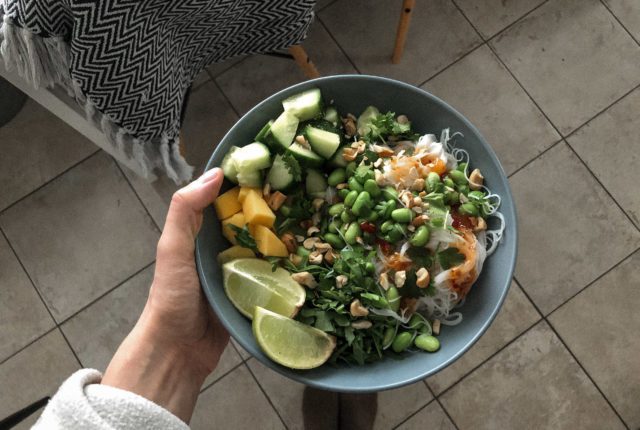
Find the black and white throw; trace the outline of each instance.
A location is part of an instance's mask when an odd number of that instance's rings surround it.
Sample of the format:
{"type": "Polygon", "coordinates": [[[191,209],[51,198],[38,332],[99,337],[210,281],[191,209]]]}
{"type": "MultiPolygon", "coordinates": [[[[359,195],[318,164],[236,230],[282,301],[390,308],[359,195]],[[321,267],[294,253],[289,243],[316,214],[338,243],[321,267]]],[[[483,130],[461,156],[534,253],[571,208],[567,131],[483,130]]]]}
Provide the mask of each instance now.
{"type": "Polygon", "coordinates": [[[99,125],[118,153],[139,163],[145,173],[159,168],[177,183],[191,179],[192,169],[179,153],[179,134],[181,113],[186,93],[196,75],[206,66],[238,55],[270,52],[297,44],[303,40],[313,19],[314,0],[0,0],[0,52],[8,70],[15,69],[25,79],[36,87],[62,86],[85,108],[88,118],[99,125]]]}

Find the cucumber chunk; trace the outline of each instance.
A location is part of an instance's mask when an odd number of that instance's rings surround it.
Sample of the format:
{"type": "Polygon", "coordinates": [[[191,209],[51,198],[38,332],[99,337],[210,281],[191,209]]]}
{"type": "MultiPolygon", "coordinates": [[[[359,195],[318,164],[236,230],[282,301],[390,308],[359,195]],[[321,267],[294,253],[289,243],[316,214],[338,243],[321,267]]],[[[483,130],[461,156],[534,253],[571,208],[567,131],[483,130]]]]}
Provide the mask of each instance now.
{"type": "Polygon", "coordinates": [[[238,183],[237,176],[238,172],[233,159],[232,154],[236,151],[240,149],[240,148],[236,146],[232,146],[228,151],[221,163],[221,167],[223,171],[225,177],[229,180],[234,183],[238,183]]]}
{"type": "Polygon", "coordinates": [[[325,196],[325,193],[328,186],[327,182],[323,174],[313,169],[309,169],[307,173],[305,184],[307,194],[315,198],[321,198],[325,196]]]}
{"type": "Polygon", "coordinates": [[[267,144],[269,143],[266,141],[266,137],[270,134],[271,125],[275,122],[271,119],[259,132],[255,137],[255,141],[258,142],[267,144]]]}
{"type": "Polygon", "coordinates": [[[287,149],[293,141],[295,137],[299,122],[299,119],[293,114],[287,111],[285,111],[271,124],[270,131],[276,142],[282,149],[287,149]]]}
{"type": "Polygon", "coordinates": [[[344,158],[343,155],[343,149],[347,146],[343,146],[338,148],[331,159],[329,160],[329,164],[333,167],[346,167],[348,163],[347,162],[344,158]]]}
{"type": "Polygon", "coordinates": [[[237,171],[245,173],[249,171],[255,171],[267,168],[271,165],[270,153],[268,148],[262,143],[254,142],[239,149],[234,152],[232,158],[235,164],[237,171]]]}
{"type": "Polygon", "coordinates": [[[335,107],[331,106],[325,109],[324,120],[328,121],[332,123],[334,127],[338,127],[339,120],[340,120],[337,109],[335,107]]]}
{"type": "Polygon", "coordinates": [[[297,117],[301,121],[312,119],[322,114],[322,99],[320,89],[316,88],[313,88],[292,96],[284,100],[282,103],[284,110],[289,112],[297,117]]]}
{"type": "Polygon", "coordinates": [[[297,143],[293,143],[287,150],[302,164],[309,167],[318,167],[322,165],[324,161],[323,158],[311,150],[297,143]]]}
{"type": "Polygon", "coordinates": [[[360,136],[365,136],[370,130],[369,126],[373,119],[375,119],[380,113],[376,107],[372,106],[368,106],[357,119],[357,131],[360,136]]]}
{"type": "Polygon", "coordinates": [[[319,129],[308,125],[305,129],[305,133],[313,150],[326,159],[330,159],[340,145],[340,137],[338,134],[319,129]]]}
{"type": "Polygon", "coordinates": [[[266,181],[270,184],[272,190],[283,190],[292,185],[294,181],[294,176],[289,172],[289,168],[283,159],[282,155],[279,154],[275,156],[272,166],[266,177],[266,181]]]}
{"type": "Polygon", "coordinates": [[[261,171],[257,170],[250,170],[248,171],[239,171],[237,177],[239,185],[243,187],[262,187],[262,178],[261,171]]]}

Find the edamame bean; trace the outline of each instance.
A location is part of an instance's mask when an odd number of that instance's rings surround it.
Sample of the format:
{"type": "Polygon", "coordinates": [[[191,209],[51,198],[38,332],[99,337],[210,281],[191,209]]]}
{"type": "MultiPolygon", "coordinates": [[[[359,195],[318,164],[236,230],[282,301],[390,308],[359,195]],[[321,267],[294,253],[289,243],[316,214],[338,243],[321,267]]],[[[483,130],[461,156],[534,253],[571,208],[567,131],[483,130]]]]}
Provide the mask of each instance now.
{"type": "Polygon", "coordinates": [[[372,212],[368,215],[367,220],[370,221],[375,222],[379,218],[379,214],[377,212],[373,211],[370,211],[372,212]]]}
{"type": "Polygon", "coordinates": [[[346,210],[342,212],[340,216],[341,221],[344,223],[352,222],[355,218],[351,212],[346,210]]]}
{"type": "Polygon", "coordinates": [[[427,191],[429,192],[433,192],[435,191],[438,184],[440,184],[441,180],[439,175],[438,174],[434,172],[430,172],[427,177],[427,191]]]}
{"type": "Polygon", "coordinates": [[[348,191],[348,193],[344,199],[344,204],[349,207],[351,207],[355,201],[358,196],[358,192],[354,190],[350,191],[348,191]]]}
{"type": "Polygon", "coordinates": [[[327,228],[330,233],[337,233],[338,230],[342,224],[341,221],[336,219],[330,223],[329,222],[328,228],[327,228]]]}
{"type": "Polygon", "coordinates": [[[326,233],[324,236],[324,240],[328,243],[335,249],[342,249],[345,245],[344,241],[342,239],[339,235],[332,233],[326,233]]]}
{"type": "Polygon", "coordinates": [[[388,233],[391,229],[392,231],[394,223],[392,220],[388,220],[384,222],[383,222],[380,228],[382,233],[388,233]]]}
{"type": "Polygon", "coordinates": [[[365,212],[364,208],[370,209],[369,208],[371,204],[371,199],[370,194],[366,191],[361,191],[355,201],[351,209],[355,215],[364,215],[366,211],[365,212]]]}
{"type": "Polygon", "coordinates": [[[360,237],[361,231],[360,227],[358,223],[354,222],[355,223],[351,223],[344,234],[346,243],[352,245],[356,243],[357,243],[356,240],[359,235],[360,237]]]}
{"type": "Polygon", "coordinates": [[[399,224],[394,224],[391,230],[387,233],[387,237],[389,242],[393,243],[397,242],[404,237],[404,233],[402,228],[399,224]]]}
{"type": "Polygon", "coordinates": [[[395,286],[391,286],[387,291],[386,293],[386,297],[389,304],[391,310],[395,312],[399,311],[400,304],[400,300],[401,298],[398,290],[395,286]]]}
{"type": "Polygon", "coordinates": [[[415,338],[414,342],[415,346],[428,352],[436,352],[440,347],[440,343],[438,339],[432,335],[420,334],[415,338]]]}
{"type": "Polygon", "coordinates": [[[410,346],[412,339],[412,333],[408,332],[402,332],[397,334],[392,343],[392,348],[394,352],[399,353],[405,350],[410,346]]]}
{"type": "Polygon", "coordinates": [[[483,200],[485,196],[485,193],[481,191],[471,191],[467,194],[470,199],[477,200],[483,200]]]}
{"type": "Polygon", "coordinates": [[[289,216],[291,213],[291,207],[286,205],[283,205],[279,210],[280,213],[285,217],[289,217],[289,216]]]}
{"type": "Polygon", "coordinates": [[[443,184],[446,185],[444,186],[452,189],[455,187],[455,184],[451,178],[447,177],[443,180],[443,184]]]}
{"type": "Polygon", "coordinates": [[[364,190],[368,192],[371,196],[371,197],[376,198],[380,196],[381,195],[381,191],[374,179],[370,179],[366,180],[363,186],[364,190]]]}
{"type": "Polygon", "coordinates": [[[415,247],[422,247],[426,245],[429,240],[430,234],[428,227],[425,225],[421,225],[423,226],[418,227],[413,235],[410,240],[410,244],[415,247]]]}
{"type": "Polygon", "coordinates": [[[413,218],[413,213],[410,209],[406,208],[399,208],[401,209],[396,209],[391,212],[391,217],[394,221],[398,222],[407,223],[411,222],[413,218]]]}
{"type": "Polygon", "coordinates": [[[357,167],[357,164],[353,161],[348,163],[346,168],[345,171],[347,176],[349,177],[353,176],[354,173],[357,167]]]}
{"type": "Polygon", "coordinates": [[[448,173],[449,177],[453,180],[455,184],[462,185],[463,185],[467,184],[467,180],[463,172],[462,172],[458,170],[453,170],[448,173]]]}
{"type": "Polygon", "coordinates": [[[469,186],[467,185],[461,185],[457,187],[460,194],[464,194],[465,196],[469,194],[470,190],[469,186]]]}
{"type": "Polygon", "coordinates": [[[350,191],[348,188],[345,188],[338,191],[338,196],[342,199],[344,200],[350,191]]]}
{"type": "Polygon", "coordinates": [[[348,186],[350,190],[353,190],[358,192],[359,193],[363,191],[364,190],[363,186],[359,183],[355,177],[351,177],[348,181],[348,186]]]}
{"type": "Polygon", "coordinates": [[[328,185],[336,187],[335,186],[346,181],[346,172],[344,168],[338,168],[334,170],[333,170],[329,176],[328,177],[327,181],[328,185]]]}
{"type": "Polygon", "coordinates": [[[459,202],[459,193],[455,191],[447,191],[444,193],[444,197],[445,203],[449,205],[456,204],[459,202]]]}
{"type": "Polygon", "coordinates": [[[462,204],[458,209],[461,215],[476,216],[478,215],[478,209],[473,203],[469,202],[462,204]]]}
{"type": "Polygon", "coordinates": [[[296,254],[302,257],[307,257],[310,255],[311,251],[308,250],[302,246],[298,246],[296,252],[296,254]]]}
{"type": "Polygon", "coordinates": [[[398,194],[394,187],[388,186],[381,190],[381,192],[383,196],[386,200],[395,200],[398,196],[398,194]]]}
{"type": "Polygon", "coordinates": [[[385,331],[383,337],[383,342],[382,344],[384,349],[388,348],[392,343],[395,337],[396,332],[396,328],[394,327],[388,327],[385,331]]]}
{"type": "Polygon", "coordinates": [[[354,173],[354,177],[357,179],[360,184],[364,184],[368,179],[370,179],[374,178],[374,174],[372,170],[368,166],[364,165],[360,165],[362,166],[357,167],[354,173]]]}
{"type": "Polygon", "coordinates": [[[344,204],[342,203],[338,203],[331,206],[328,211],[329,215],[334,216],[342,215],[340,214],[343,213],[344,209],[344,204]]]}
{"type": "Polygon", "coordinates": [[[367,273],[372,274],[375,272],[375,265],[371,262],[367,262],[365,265],[365,269],[367,273]]]}
{"type": "Polygon", "coordinates": [[[457,169],[458,170],[462,172],[464,172],[468,164],[465,162],[461,162],[463,163],[458,164],[457,169]]]}

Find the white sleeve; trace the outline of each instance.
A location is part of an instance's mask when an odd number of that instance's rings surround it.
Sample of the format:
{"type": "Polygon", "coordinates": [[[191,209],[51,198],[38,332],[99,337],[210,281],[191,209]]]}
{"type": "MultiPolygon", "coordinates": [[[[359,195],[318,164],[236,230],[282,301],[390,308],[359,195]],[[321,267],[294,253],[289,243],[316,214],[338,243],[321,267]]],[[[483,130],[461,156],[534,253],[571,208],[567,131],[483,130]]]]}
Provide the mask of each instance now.
{"type": "Polygon", "coordinates": [[[76,429],[97,430],[161,429],[176,430],[188,430],[189,428],[185,423],[165,409],[142,397],[133,393],[112,387],[99,384],[102,376],[97,370],[89,369],[82,369],[71,375],[62,385],[47,406],[32,430],[76,429]]]}

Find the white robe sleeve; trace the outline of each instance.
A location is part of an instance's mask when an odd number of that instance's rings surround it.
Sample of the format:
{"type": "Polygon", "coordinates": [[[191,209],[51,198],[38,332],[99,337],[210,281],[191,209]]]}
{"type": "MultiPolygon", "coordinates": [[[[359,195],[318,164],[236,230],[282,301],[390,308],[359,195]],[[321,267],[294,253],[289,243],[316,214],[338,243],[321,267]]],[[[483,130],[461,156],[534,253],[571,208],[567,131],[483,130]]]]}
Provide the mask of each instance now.
{"type": "Polygon", "coordinates": [[[102,374],[96,370],[90,369],[82,369],[71,375],[62,385],[48,404],[41,416],[31,430],[79,429],[94,430],[164,429],[173,430],[189,430],[188,426],[173,414],[153,402],[131,392],[100,384],[102,374]]]}

